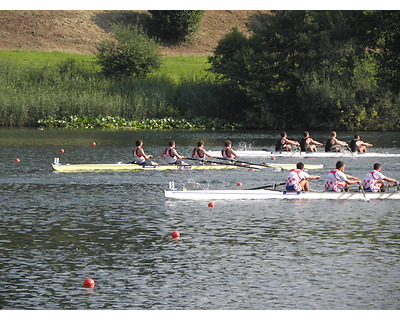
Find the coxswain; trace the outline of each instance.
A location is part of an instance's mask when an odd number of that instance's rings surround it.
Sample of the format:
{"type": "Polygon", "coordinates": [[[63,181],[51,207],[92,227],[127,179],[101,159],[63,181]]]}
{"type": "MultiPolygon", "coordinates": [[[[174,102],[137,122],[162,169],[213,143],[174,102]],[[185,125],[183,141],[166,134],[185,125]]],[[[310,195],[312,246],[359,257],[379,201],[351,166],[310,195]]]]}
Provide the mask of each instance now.
{"type": "Polygon", "coordinates": [[[288,176],[286,180],[286,190],[289,191],[308,191],[310,190],[308,181],[311,180],[315,180],[320,179],[320,176],[313,175],[309,175],[308,173],[304,171],[304,165],[301,161],[296,164],[296,169],[294,169],[290,170],[288,176]]]}
{"type": "Polygon", "coordinates": [[[281,137],[278,141],[275,148],[275,151],[291,151],[291,145],[294,145],[299,146],[300,144],[299,142],[287,139],[287,135],[286,131],[281,133],[281,137]]]}
{"type": "Polygon", "coordinates": [[[369,143],[366,143],[360,140],[360,136],[359,135],[355,135],[351,142],[349,146],[351,150],[354,154],[356,152],[360,153],[364,153],[367,151],[367,147],[373,147],[373,145],[369,143]]]}
{"type": "Polygon", "coordinates": [[[323,144],[312,139],[308,131],[304,131],[303,137],[300,142],[300,148],[302,152],[317,152],[317,150],[316,146],[323,146],[323,144]]]}
{"type": "Polygon", "coordinates": [[[232,148],[232,143],[230,140],[226,140],[224,143],[224,149],[222,149],[221,153],[224,160],[228,160],[232,161],[239,157],[237,155],[232,148]]]}
{"type": "Polygon", "coordinates": [[[164,151],[161,156],[166,158],[167,163],[169,164],[184,165],[189,165],[182,160],[183,159],[185,159],[185,157],[178,154],[178,153],[175,148],[176,146],[175,141],[171,140],[170,142],[169,140],[168,146],[164,151]]]}
{"type": "Polygon", "coordinates": [[[197,142],[197,147],[193,149],[192,154],[192,158],[193,158],[199,161],[194,162],[197,164],[204,164],[204,161],[206,157],[212,158],[216,158],[211,155],[207,153],[204,149],[204,141],[201,140],[197,142]]]}
{"type": "Polygon", "coordinates": [[[344,173],[345,167],[345,163],[342,161],[338,161],[336,164],[336,169],[332,170],[328,175],[326,179],[325,186],[325,190],[328,191],[333,191],[338,192],[349,191],[349,186],[356,183],[360,184],[360,180],[357,178],[350,175],[344,173]]]}
{"type": "Polygon", "coordinates": [[[328,139],[325,145],[325,152],[332,152],[330,151],[337,152],[341,152],[343,147],[348,145],[346,142],[338,140],[337,137],[337,135],[335,131],[332,131],[332,135],[330,139],[328,139]]]}
{"type": "Polygon", "coordinates": [[[136,146],[132,151],[134,158],[134,163],[139,165],[143,165],[154,166],[158,165],[157,163],[150,160],[151,159],[154,157],[152,155],[148,155],[144,152],[143,147],[143,141],[141,140],[137,140],[135,144],[136,144],[136,146]]]}
{"type": "Polygon", "coordinates": [[[396,186],[400,182],[392,178],[387,177],[381,172],[382,168],[381,164],[377,163],[375,163],[373,167],[374,171],[367,173],[363,181],[363,186],[365,191],[374,192],[384,192],[386,191],[385,186],[386,188],[384,181],[393,182],[396,186]]]}

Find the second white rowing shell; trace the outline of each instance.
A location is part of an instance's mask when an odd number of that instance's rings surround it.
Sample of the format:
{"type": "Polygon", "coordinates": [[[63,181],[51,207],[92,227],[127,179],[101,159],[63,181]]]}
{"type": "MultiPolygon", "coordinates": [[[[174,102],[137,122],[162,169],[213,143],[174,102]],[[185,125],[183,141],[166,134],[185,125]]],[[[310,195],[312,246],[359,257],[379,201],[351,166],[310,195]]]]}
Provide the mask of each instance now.
{"type": "MultiPolygon", "coordinates": [[[[288,152],[281,152],[258,150],[235,150],[235,153],[240,157],[278,157],[301,158],[358,158],[375,158],[400,157],[400,154],[378,153],[370,152],[372,153],[353,153],[349,151],[341,152],[302,152],[298,151],[288,152]]],[[[218,151],[208,151],[209,154],[213,156],[220,157],[222,152],[218,151]]]]}
{"type": "MultiPolygon", "coordinates": [[[[270,199],[298,199],[321,200],[365,200],[364,196],[362,192],[300,192],[269,190],[262,189],[260,190],[165,190],[165,196],[169,198],[197,200],[232,200],[251,199],[255,200],[270,199]]],[[[374,193],[370,192],[365,194],[366,200],[379,199],[391,199],[400,200],[400,193],[396,192],[374,193]]]]}

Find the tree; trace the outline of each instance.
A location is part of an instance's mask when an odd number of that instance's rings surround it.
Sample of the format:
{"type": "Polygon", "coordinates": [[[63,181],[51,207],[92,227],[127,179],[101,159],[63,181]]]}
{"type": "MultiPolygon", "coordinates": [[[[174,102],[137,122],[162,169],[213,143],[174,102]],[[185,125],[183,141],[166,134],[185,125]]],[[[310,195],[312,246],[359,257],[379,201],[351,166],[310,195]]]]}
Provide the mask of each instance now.
{"type": "MultiPolygon", "coordinates": [[[[325,128],[362,129],[371,125],[371,117],[380,114],[379,100],[391,104],[390,94],[383,97],[377,79],[377,52],[369,50],[374,44],[370,36],[377,26],[370,21],[368,12],[358,11],[273,11],[273,13],[260,15],[252,34],[248,39],[236,31],[232,31],[220,41],[210,60],[213,70],[234,86],[245,92],[251,104],[247,113],[252,117],[251,121],[267,128],[325,128]]],[[[390,62],[390,70],[396,70],[396,49],[391,45],[390,51],[384,52],[391,57],[384,60],[390,62]]],[[[394,40],[394,24],[388,24],[385,30],[386,34],[390,31],[394,40]]],[[[381,64],[379,71],[388,70],[388,64],[381,64]]],[[[392,73],[394,79],[396,74],[392,73]]]]}
{"type": "Polygon", "coordinates": [[[142,77],[148,74],[154,70],[159,69],[161,64],[161,58],[158,45],[154,39],[148,37],[140,27],[136,26],[132,26],[114,25],[112,30],[115,40],[105,40],[96,44],[97,54],[96,53],[97,60],[101,67],[102,71],[105,75],[118,76],[127,76],[142,77]]]}
{"type": "Polygon", "coordinates": [[[150,14],[152,15],[154,24],[159,31],[161,36],[169,40],[182,41],[188,40],[198,29],[201,21],[204,15],[204,10],[149,10],[150,14]]]}

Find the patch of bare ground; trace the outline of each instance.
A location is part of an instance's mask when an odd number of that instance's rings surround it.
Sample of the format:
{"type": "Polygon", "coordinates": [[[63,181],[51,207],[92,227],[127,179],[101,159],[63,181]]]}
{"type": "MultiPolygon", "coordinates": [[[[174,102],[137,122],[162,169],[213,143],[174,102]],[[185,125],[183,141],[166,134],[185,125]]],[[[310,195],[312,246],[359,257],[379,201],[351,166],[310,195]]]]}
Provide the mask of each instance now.
{"type": "MultiPolygon", "coordinates": [[[[0,50],[9,49],[15,49],[45,51],[54,51],[80,53],[95,53],[95,43],[104,39],[110,38],[110,24],[121,22],[137,22],[145,24],[150,17],[148,11],[88,11],[22,10],[13,11],[4,10],[0,12],[0,50]]],[[[161,50],[164,55],[172,56],[183,55],[211,55],[219,40],[234,27],[238,27],[239,31],[248,32],[248,26],[253,16],[260,12],[253,10],[210,10],[205,12],[199,31],[189,42],[183,44],[162,46],[161,50]]]]}

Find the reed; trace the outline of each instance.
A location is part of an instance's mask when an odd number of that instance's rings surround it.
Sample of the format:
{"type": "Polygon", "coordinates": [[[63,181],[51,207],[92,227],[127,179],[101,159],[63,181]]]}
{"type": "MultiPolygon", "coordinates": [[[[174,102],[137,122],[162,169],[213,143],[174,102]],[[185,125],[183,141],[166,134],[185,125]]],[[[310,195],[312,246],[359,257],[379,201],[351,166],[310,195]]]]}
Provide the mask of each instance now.
{"type": "Polygon", "coordinates": [[[98,67],[94,63],[93,56],[88,56],[56,53],[50,54],[27,52],[12,52],[0,53],[0,71],[2,75],[0,79],[0,126],[36,126],[40,120],[61,118],[75,115],[97,117],[120,117],[129,120],[160,119],[170,117],[195,119],[200,117],[217,118],[224,118],[230,106],[223,102],[224,91],[222,87],[208,71],[205,57],[192,57],[187,59],[182,57],[170,59],[163,70],[146,78],[135,79],[129,78],[120,79],[114,78],[107,78],[99,73],[98,67]],[[190,69],[195,64],[196,68],[190,69]]]}

